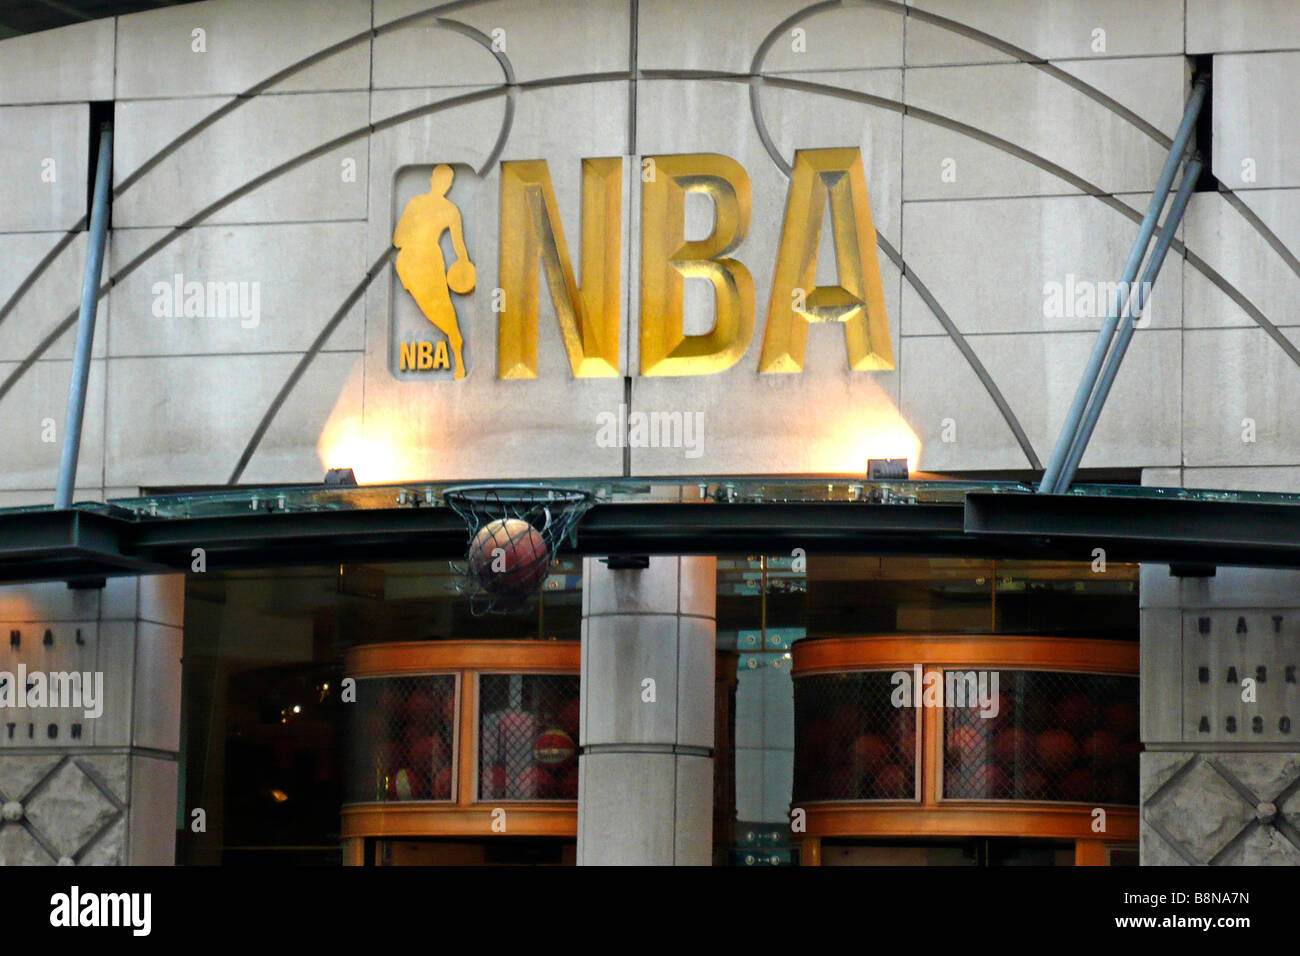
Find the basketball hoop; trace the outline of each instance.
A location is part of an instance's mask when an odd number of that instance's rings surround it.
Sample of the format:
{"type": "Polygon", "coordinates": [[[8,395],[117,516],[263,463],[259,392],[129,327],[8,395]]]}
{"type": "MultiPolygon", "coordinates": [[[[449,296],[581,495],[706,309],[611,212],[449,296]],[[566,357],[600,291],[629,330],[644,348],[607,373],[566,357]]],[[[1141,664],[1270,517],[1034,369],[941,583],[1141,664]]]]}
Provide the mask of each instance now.
{"type": "Polygon", "coordinates": [[[534,483],[460,485],[444,490],[442,500],[466,522],[469,534],[465,568],[451,566],[459,577],[458,591],[470,598],[471,613],[477,616],[487,613],[505,613],[518,610],[542,588],[560,546],[570,537],[578,520],[597,501],[593,492],[534,483]]]}

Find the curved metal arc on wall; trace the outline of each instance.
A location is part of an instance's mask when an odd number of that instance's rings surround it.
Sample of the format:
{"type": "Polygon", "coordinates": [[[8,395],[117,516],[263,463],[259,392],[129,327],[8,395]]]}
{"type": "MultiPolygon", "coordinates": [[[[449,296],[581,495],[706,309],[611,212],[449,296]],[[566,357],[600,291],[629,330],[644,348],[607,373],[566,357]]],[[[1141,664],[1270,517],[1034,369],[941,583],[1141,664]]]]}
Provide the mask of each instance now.
{"type": "Polygon", "coordinates": [[[363,279],[349,294],[299,360],[267,409],[237,462],[227,483],[234,486],[239,480],[280,409],[306,370],[332,334],[378,275],[383,271],[396,250],[390,245],[380,256],[366,273],[363,279]]]}
{"type": "MultiPolygon", "coordinates": [[[[907,266],[900,252],[892,246],[882,232],[877,230],[877,243],[921,298],[961,353],[995,405],[1034,470],[1041,470],[1042,464],[1021,424],[990,374],[951,318],[919,276],[907,266]]],[[[775,165],[789,179],[793,168],[781,155],[768,131],[762,110],[760,92],[766,77],[762,72],[762,67],[768,53],[778,37],[802,19],[833,9],[843,8],[839,0],[825,0],[797,12],[781,21],[764,37],[751,61],[749,91],[752,119],[761,142],[775,165]]]]}
{"type": "MultiPolygon", "coordinates": [[[[764,82],[768,85],[854,100],[898,112],[983,142],[1054,175],[1115,210],[1135,223],[1141,223],[1142,213],[1090,182],[1049,160],[1006,140],[972,126],[927,110],[908,106],[901,102],[849,89],[799,80],[765,77],[764,82]]],[[[1244,311],[1300,366],[1300,350],[1238,289],[1221,274],[1179,240],[1173,240],[1170,248],[1182,257],[1244,311]]],[[[700,78],[746,82],[752,79],[746,74],[705,73],[700,78]]]]}
{"type": "MultiPolygon", "coordinates": [[[[100,291],[100,295],[186,231],[220,209],[301,163],[360,137],[450,108],[490,99],[508,92],[509,87],[501,86],[468,93],[411,109],[337,137],[266,172],[214,202],[168,233],[113,275],[100,291]]],[[[907,114],[989,143],[1041,168],[1052,172],[1137,222],[1141,218],[1138,212],[1103,192],[1096,186],[1044,158],[970,126],[928,111],[910,109],[900,102],[835,86],[769,77],[767,83],[812,93],[856,100],[907,114]]],[[[1213,282],[1225,290],[1273,336],[1286,343],[1285,337],[1238,290],[1178,243],[1173,248],[1182,253],[1213,282]]],[[[76,320],[77,313],[73,311],[0,385],[1,400],[13,385],[76,320]]],[[[604,82],[626,78],[622,71],[557,77],[526,82],[516,87],[524,90],[592,82],[604,82]]],[[[686,74],[685,78],[714,79],[736,82],[750,82],[749,74],[699,71],[686,74]]],[[[684,78],[682,73],[664,73],[660,75],[647,71],[644,78],[684,78]]],[[[969,359],[974,353],[963,352],[969,359]]]]}
{"type": "MultiPolygon", "coordinates": [[[[1105,107],[1168,150],[1173,140],[1134,112],[1100,90],[1029,51],[963,23],[890,0],[860,0],[863,6],[892,11],[968,38],[1006,54],[1021,63],[1035,67],[1105,107]]],[[[765,82],[778,85],[799,83],[761,75],[761,63],[779,35],[801,20],[845,5],[834,0],[810,5],[784,19],[764,38],[751,65],[750,92],[751,106],[761,141],[779,168],[788,176],[791,168],[778,153],[763,123],[758,96],[759,85],[765,82]]],[[[1254,320],[1299,367],[1300,351],[1245,295],[1205,261],[1176,239],[1170,246],[1254,320]]],[[[1218,191],[1279,256],[1296,276],[1300,278],[1300,260],[1231,188],[1220,182],[1218,191]]],[[[984,140],[988,143],[1054,173],[1138,223],[1141,214],[1059,167],[1049,168],[1046,160],[1005,141],[984,140]]],[[[981,132],[972,127],[958,128],[954,121],[904,105],[903,112],[921,119],[945,120],[940,124],[967,135],[981,132]]],[[[930,299],[919,285],[912,283],[917,292],[930,299]]],[[[1038,459],[1021,443],[1032,462],[1038,459]]],[[[942,323],[945,318],[935,313],[942,323]]]]}
{"type": "MultiPolygon", "coordinates": [[[[97,297],[102,298],[112,286],[134,272],[146,261],[179,238],[182,234],[239,199],[300,165],[355,140],[426,115],[457,107],[491,99],[506,93],[508,87],[502,86],[463,94],[414,108],[345,133],[292,158],[274,167],[212,202],[169,231],[115,272],[101,286],[97,297]]],[[[75,310],[50,332],[25,360],[0,385],[0,399],[4,398],[19,378],[31,367],[76,320],[77,314],[75,310]]],[[[592,74],[597,78],[608,79],[610,74],[592,74]]],[[[532,85],[547,85],[545,80],[532,85]]],[[[622,73],[614,75],[622,79],[622,73]]]]}
{"type": "MultiPolygon", "coordinates": [[[[465,33],[480,43],[487,38],[456,21],[437,20],[437,14],[480,4],[486,0],[459,0],[415,13],[348,38],[284,69],[255,85],[184,132],[124,180],[115,193],[119,195],[137,181],[185,142],[255,96],[296,73],[368,39],[431,19],[465,33]]],[[[956,21],[920,11],[886,0],[866,0],[865,5],[894,11],[906,16],[915,16],[924,21],[981,42],[1045,71],[1102,104],[1159,142],[1167,142],[1168,138],[1131,111],[1099,91],[1024,50],[956,21]]],[[[973,135],[1026,161],[1052,172],[1131,218],[1138,217],[1135,211],[1060,167],[1013,144],[985,134],[957,121],[891,101],[879,99],[874,105],[897,110],[920,119],[938,123],[965,135],[973,135]]],[[[362,134],[364,130],[339,138],[295,159],[242,187],[238,192],[220,200],[165,237],[109,280],[100,292],[101,297],[109,286],[175,238],[175,233],[192,226],[195,222],[285,171],[289,167],[351,140],[362,134]]],[[[1285,348],[1295,361],[1300,364],[1300,355],[1284,336],[1246,298],[1220,275],[1178,242],[1173,246],[1219,288],[1227,294],[1285,348]]],[[[0,399],[8,392],[14,383],[70,326],[76,316],[75,311],[42,341],[33,352],[0,386],[0,399]]],[[[764,41],[755,59],[759,62],[784,27],[803,18],[842,5],[831,0],[804,9],[785,19],[764,41]]],[[[626,73],[612,73],[566,77],[523,84],[522,88],[528,88],[626,78],[626,73]]],[[[57,253],[51,252],[0,311],[0,319],[10,311],[57,253]]],[[[765,82],[797,89],[805,86],[801,81],[745,76],[744,80],[751,85],[751,102],[757,107],[757,84],[765,82]]],[[[850,98],[859,99],[870,95],[821,84],[805,84],[807,92],[846,95],[850,98]]],[[[371,132],[434,110],[424,107],[404,113],[367,128],[371,132]]],[[[498,155],[504,147],[512,114],[515,84],[504,88],[509,94],[507,121],[493,153],[498,155]]],[[[928,304],[935,303],[932,295],[903,264],[901,268],[911,284],[928,304]]],[[[768,136],[756,108],[760,138],[779,166],[785,167],[768,136]]],[[[978,374],[982,368],[968,347],[962,350],[978,374]]],[[[1037,459],[1019,432],[1017,437],[1031,462],[1037,459]]],[[[893,261],[901,263],[901,256],[886,243],[882,246],[893,261]]],[[[740,74],[707,74],[719,79],[736,80],[740,74]]],[[[501,94],[502,89],[482,91],[484,98],[501,94]]],[[[1291,256],[1288,263],[1300,275],[1300,267],[1291,256]]],[[[507,61],[502,63],[508,78],[513,74],[507,61]]],[[[952,322],[943,323],[945,316],[936,311],[936,316],[948,329],[952,322]]],[[[444,108],[449,100],[430,105],[444,108]]],[[[1015,432],[1019,424],[1008,421],[1015,432]]],[[[960,349],[965,341],[954,340],[960,349]]],[[[1263,224],[1252,220],[1257,229],[1263,224]]],[[[60,248],[66,248],[67,238],[60,248]]],[[[1231,190],[1223,189],[1231,196],[1231,190]]]]}
{"type": "MultiPolygon", "coordinates": [[[[162,147],[114,187],[113,200],[117,199],[185,144],[226,116],[283,81],[327,59],[373,38],[431,20],[436,24],[463,34],[485,45],[502,64],[507,82],[513,85],[515,81],[512,67],[502,51],[493,50],[489,40],[473,28],[459,22],[440,18],[439,14],[486,3],[490,0],[454,0],[357,33],[294,63],[241,92],[182,132],[162,147]]],[[[72,240],[88,223],[83,216],[43,259],[33,269],[0,309],[0,324],[13,311],[17,304],[72,240]]],[[[507,122],[497,149],[483,167],[487,169],[503,149],[514,116],[513,92],[507,104],[507,122]]],[[[56,328],[53,334],[55,341],[66,329],[56,328]]],[[[39,351],[43,352],[50,346],[43,341],[39,351]]],[[[8,389],[0,386],[0,399],[8,389]]]]}
{"type": "MultiPolygon", "coordinates": [[[[489,0],[454,0],[397,19],[354,35],[288,66],[244,91],[179,135],[124,180],[114,192],[115,199],[187,141],[251,99],[297,73],[361,42],[435,18],[440,14],[479,5],[489,0]]],[[[889,0],[861,0],[863,5],[913,17],[929,24],[969,38],[1038,68],[1104,106],[1167,148],[1171,142],[1170,138],[1113,98],[1028,51],[960,22],[889,0]]],[[[765,38],[756,54],[756,61],[760,62],[782,31],[802,19],[844,5],[836,0],[826,0],[800,10],[784,19],[765,38]]],[[[1207,266],[1202,271],[1240,306],[1246,309],[1267,331],[1272,325],[1235,290],[1225,285],[1225,280],[1207,266]]],[[[0,322],[12,311],[18,301],[54,259],[47,256],[0,309],[0,322]]],[[[1280,241],[1256,216],[1248,215],[1248,222],[1278,250],[1280,241]]],[[[789,172],[763,128],[758,133],[779,166],[789,172]]],[[[1283,258],[1300,278],[1300,261],[1287,250],[1283,258]]],[[[1231,189],[1220,184],[1220,191],[1232,199],[1237,198],[1231,189]]],[[[756,91],[751,88],[751,102],[756,105],[756,91]]],[[[1245,216],[1238,199],[1233,205],[1245,216]]],[[[1281,344],[1284,338],[1270,332],[1281,344]]],[[[1292,354],[1293,358],[1300,364],[1300,355],[1292,354]]],[[[55,329],[54,339],[64,330],[55,329]]],[[[750,84],[761,82],[761,78],[754,78],[750,84]]],[[[79,230],[84,220],[72,229],[79,230]]],[[[513,114],[512,104],[506,108],[513,114]]]]}

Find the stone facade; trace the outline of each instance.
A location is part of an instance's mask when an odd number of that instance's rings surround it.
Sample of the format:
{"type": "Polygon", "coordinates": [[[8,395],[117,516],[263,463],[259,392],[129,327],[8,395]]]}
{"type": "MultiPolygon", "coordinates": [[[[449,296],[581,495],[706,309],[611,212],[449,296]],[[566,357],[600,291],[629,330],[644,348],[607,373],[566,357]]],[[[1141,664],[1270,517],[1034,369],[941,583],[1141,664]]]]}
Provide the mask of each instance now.
{"type": "Polygon", "coordinates": [[[102,697],[97,702],[98,716],[87,716],[86,708],[6,708],[0,716],[0,864],[171,864],[174,860],[177,808],[183,594],[183,576],[112,579],[103,589],[71,590],[61,583],[0,588],[0,629],[7,638],[0,646],[0,672],[13,680],[22,665],[28,674],[66,672],[102,675],[102,697]]]}
{"type": "MultiPolygon", "coordinates": [[[[631,474],[860,473],[867,457],[909,456],[915,469],[953,473],[1040,468],[1060,430],[1101,315],[1048,307],[1050,287],[1115,281],[1182,111],[1194,58],[1214,71],[1208,163],[1221,188],[1194,195],[1179,237],[1193,257],[1170,256],[1082,465],[1140,470],[1170,484],[1300,491],[1300,438],[1290,414],[1299,406],[1300,162],[1288,100],[1300,77],[1300,8],[1286,0],[916,0],[891,6],[805,4],[799,0],[470,2],[439,18],[430,0],[210,0],[1,41],[0,48],[0,431],[0,506],[50,502],[55,482],[85,239],[92,105],[112,102],[115,130],[113,225],[96,336],[77,485],[79,498],[111,497],[149,487],[319,481],[325,466],[354,466],[363,481],[631,474]],[[752,182],[752,227],[733,253],[754,276],[756,340],[733,368],[689,379],[639,376],[639,161],[646,155],[714,151],[738,160],[752,182]],[[573,379],[549,296],[541,294],[539,376],[501,382],[495,372],[500,160],[545,159],[576,260],[582,158],[624,156],[620,377],[573,379]],[[895,368],[850,372],[842,333],[832,322],[812,328],[803,374],[759,374],[758,357],[792,158],[796,149],[834,146],[861,149],[879,247],[895,368]],[[393,375],[394,324],[404,304],[390,257],[400,189],[438,163],[451,163],[478,285],[457,303],[470,373],[461,381],[393,375]],[[599,418],[627,402],[633,411],[704,413],[705,438],[699,458],[674,448],[609,448],[596,441],[599,418]],[[257,288],[257,315],[192,315],[159,306],[159,289],[177,280],[257,288]]],[[[1203,738],[1169,702],[1199,693],[1183,657],[1233,649],[1236,633],[1193,645],[1187,616],[1295,613],[1267,575],[1237,573],[1233,596],[1197,593],[1152,567],[1143,576],[1144,856],[1147,862],[1291,861],[1292,754],[1284,744],[1203,738]]],[[[0,826],[0,859],[143,860],[167,855],[137,834],[133,808],[174,791],[175,729],[141,743],[136,723],[109,742],[0,754],[0,793],[11,807],[0,826]]],[[[179,645],[179,621],[76,610],[104,654],[147,641],[154,622],[179,645]]],[[[173,688],[172,653],[109,666],[135,708],[173,688]]],[[[686,331],[710,327],[711,296],[688,282],[686,331]]],[[[688,233],[710,229],[708,206],[687,205],[688,233]]],[[[817,282],[834,283],[829,255],[821,257],[817,282]]]]}

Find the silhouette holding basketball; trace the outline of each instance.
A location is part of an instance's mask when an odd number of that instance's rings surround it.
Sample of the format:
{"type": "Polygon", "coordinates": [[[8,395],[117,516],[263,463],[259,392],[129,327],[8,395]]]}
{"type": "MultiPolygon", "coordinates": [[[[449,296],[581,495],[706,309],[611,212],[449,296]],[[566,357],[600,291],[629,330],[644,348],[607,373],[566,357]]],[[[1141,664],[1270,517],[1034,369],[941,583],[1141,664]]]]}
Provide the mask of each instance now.
{"type": "Polygon", "coordinates": [[[468,553],[469,569],[485,590],[494,593],[524,593],[537,589],[545,578],[550,564],[548,547],[542,535],[528,522],[516,517],[489,521],[473,536],[468,553]]]}
{"type": "Polygon", "coordinates": [[[441,164],[433,170],[430,180],[431,192],[416,196],[409,201],[396,227],[392,243],[400,250],[395,263],[398,277],[428,320],[446,335],[455,361],[454,378],[464,378],[463,339],[450,293],[466,294],[474,290],[476,271],[465,246],[461,215],[457,206],[446,196],[455,175],[450,165],[441,164]],[[444,232],[448,232],[457,258],[450,267],[446,267],[440,242],[444,232]]]}

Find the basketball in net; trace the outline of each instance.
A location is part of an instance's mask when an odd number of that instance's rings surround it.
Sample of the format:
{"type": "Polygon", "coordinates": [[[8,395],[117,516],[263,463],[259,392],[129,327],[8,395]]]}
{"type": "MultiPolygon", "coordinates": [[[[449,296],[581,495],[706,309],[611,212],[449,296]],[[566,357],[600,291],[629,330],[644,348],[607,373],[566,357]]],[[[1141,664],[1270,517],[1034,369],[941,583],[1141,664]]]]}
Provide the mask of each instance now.
{"type": "Polygon", "coordinates": [[[550,565],[549,549],[542,535],[528,522],[518,518],[505,518],[490,521],[477,531],[471,541],[468,553],[469,569],[485,590],[495,593],[522,592],[536,589],[543,583],[550,565]]]}
{"type": "Polygon", "coordinates": [[[452,567],[459,577],[457,591],[469,597],[472,614],[516,612],[542,589],[559,549],[567,542],[572,546],[575,524],[597,499],[591,491],[540,484],[509,483],[455,486],[444,490],[442,500],[466,522],[470,537],[464,567],[452,567]]]}

